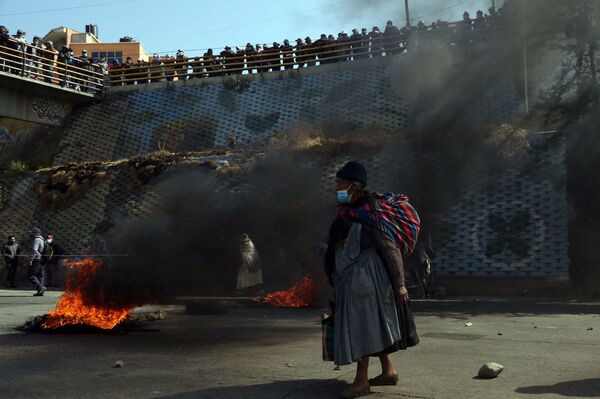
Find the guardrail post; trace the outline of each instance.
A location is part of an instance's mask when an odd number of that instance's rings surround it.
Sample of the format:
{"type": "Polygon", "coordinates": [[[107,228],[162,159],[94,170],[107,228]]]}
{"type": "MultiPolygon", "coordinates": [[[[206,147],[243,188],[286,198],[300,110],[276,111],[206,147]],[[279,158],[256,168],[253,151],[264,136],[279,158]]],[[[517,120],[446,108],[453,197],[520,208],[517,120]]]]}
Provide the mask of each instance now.
{"type": "Polygon", "coordinates": [[[21,74],[23,76],[25,76],[26,62],[26,46],[24,45],[22,45],[21,49],[22,53],[21,74]]]}
{"type": "Polygon", "coordinates": [[[63,85],[64,87],[68,87],[68,82],[67,84],[68,76],[68,63],[66,58],[65,57],[64,64],[64,68],[63,85]]]}

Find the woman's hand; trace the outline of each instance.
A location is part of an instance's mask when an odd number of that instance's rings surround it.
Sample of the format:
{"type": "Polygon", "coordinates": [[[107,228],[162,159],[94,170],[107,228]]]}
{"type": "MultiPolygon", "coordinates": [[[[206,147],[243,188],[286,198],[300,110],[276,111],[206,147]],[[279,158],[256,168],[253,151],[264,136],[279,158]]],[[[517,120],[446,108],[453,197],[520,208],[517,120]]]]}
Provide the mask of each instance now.
{"type": "Polygon", "coordinates": [[[397,301],[401,301],[403,303],[407,303],[409,300],[409,295],[408,291],[405,286],[400,286],[400,287],[396,289],[396,297],[397,301]]]}

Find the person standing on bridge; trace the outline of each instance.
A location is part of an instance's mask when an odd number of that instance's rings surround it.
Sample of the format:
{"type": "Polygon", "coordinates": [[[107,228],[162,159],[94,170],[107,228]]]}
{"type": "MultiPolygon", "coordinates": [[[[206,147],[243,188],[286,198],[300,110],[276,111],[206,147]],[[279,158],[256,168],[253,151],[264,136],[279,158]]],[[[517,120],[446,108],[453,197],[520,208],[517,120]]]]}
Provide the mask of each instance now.
{"type": "Polygon", "coordinates": [[[58,51],[54,48],[52,40],[45,43],[45,50],[42,54],[43,58],[43,65],[42,65],[44,77],[44,81],[47,83],[54,83],[54,68],[58,51]]]}
{"type": "Polygon", "coordinates": [[[285,39],[282,46],[280,47],[282,55],[282,62],[284,69],[284,70],[288,70],[293,69],[294,60],[293,59],[293,48],[290,44],[289,40],[285,39]]]}
{"type": "Polygon", "coordinates": [[[367,172],[363,165],[355,161],[347,162],[336,174],[336,184],[338,208],[338,216],[331,226],[325,260],[325,271],[335,291],[334,320],[334,345],[333,358],[336,365],[346,365],[354,362],[358,363],[356,375],[353,383],[342,391],[342,398],[356,398],[370,393],[370,386],[397,384],[398,376],[390,357],[391,353],[416,345],[419,341],[410,309],[409,295],[405,286],[403,256],[409,254],[414,248],[420,226],[419,218],[405,196],[388,193],[380,194],[366,192],[367,172]],[[374,379],[368,380],[369,359],[372,355],[379,357],[383,372],[374,379]]]}
{"type": "MultiPolygon", "coordinates": [[[[0,24],[0,50],[3,53],[10,51],[10,37],[8,29],[4,26],[0,24]]],[[[5,63],[4,59],[8,57],[4,54],[0,54],[0,71],[4,71],[5,69],[5,63]]]]}
{"type": "Polygon", "coordinates": [[[40,40],[42,40],[38,36],[34,36],[33,40],[31,44],[27,49],[27,53],[29,56],[28,65],[28,69],[27,73],[34,79],[40,79],[40,67],[42,52],[40,40]]]}
{"type": "Polygon", "coordinates": [[[44,252],[45,243],[39,228],[35,227],[30,230],[30,235],[32,239],[32,244],[31,253],[29,259],[28,277],[29,279],[35,287],[37,291],[33,296],[43,296],[46,288],[43,284],[44,282],[42,261],[42,257],[44,252]]]}
{"type": "Polygon", "coordinates": [[[371,53],[372,57],[382,56],[383,48],[384,50],[383,44],[384,46],[383,39],[383,35],[377,26],[374,26],[371,32],[369,32],[369,36],[371,41],[371,53]]]}

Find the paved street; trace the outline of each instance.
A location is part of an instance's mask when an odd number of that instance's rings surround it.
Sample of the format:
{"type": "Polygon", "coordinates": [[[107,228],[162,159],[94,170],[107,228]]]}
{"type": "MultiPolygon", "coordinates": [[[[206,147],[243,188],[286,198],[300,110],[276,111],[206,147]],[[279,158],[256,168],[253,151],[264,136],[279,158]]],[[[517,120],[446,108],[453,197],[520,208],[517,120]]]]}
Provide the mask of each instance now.
{"type": "MultiPolygon", "coordinates": [[[[321,362],[319,309],[237,308],[225,315],[187,316],[182,307],[168,306],[166,319],[145,324],[143,330],[120,334],[48,334],[15,332],[13,328],[31,316],[41,314],[52,308],[60,293],[54,291],[42,298],[30,296],[32,292],[0,290],[0,377],[2,398],[179,398],[292,398],[334,398],[345,382],[352,379],[354,367],[343,367],[337,372],[331,363],[321,362]],[[116,360],[124,361],[124,368],[112,368],[116,360]]],[[[419,346],[393,356],[401,377],[399,386],[378,388],[370,398],[585,398],[600,397],[600,329],[599,304],[548,304],[471,299],[415,302],[416,319],[422,341],[419,346]],[[495,380],[473,379],[480,365],[491,360],[505,365],[505,371],[495,380]]],[[[372,376],[378,373],[378,365],[373,363],[372,376]]]]}

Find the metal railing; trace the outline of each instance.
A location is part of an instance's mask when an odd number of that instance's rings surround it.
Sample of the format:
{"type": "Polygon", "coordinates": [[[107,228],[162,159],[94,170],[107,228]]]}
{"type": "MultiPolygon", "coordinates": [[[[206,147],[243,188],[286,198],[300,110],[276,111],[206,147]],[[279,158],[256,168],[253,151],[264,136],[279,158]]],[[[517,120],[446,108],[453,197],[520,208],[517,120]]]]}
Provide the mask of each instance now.
{"type": "Polygon", "coordinates": [[[0,71],[5,72],[32,79],[97,95],[103,93],[104,83],[104,72],[100,66],[80,59],[61,57],[58,52],[45,49],[28,44],[23,44],[11,41],[9,47],[0,45],[0,71]]]}
{"type": "Polygon", "coordinates": [[[507,26],[500,21],[495,21],[494,25],[483,27],[469,26],[460,22],[449,23],[438,29],[403,32],[393,35],[385,34],[366,36],[353,40],[349,36],[347,40],[328,42],[319,41],[298,46],[286,46],[274,49],[270,48],[260,53],[248,52],[224,55],[172,58],[132,64],[126,64],[109,67],[109,82],[110,86],[141,84],[164,81],[184,80],[207,77],[259,73],[295,69],[312,66],[385,56],[446,46],[461,46],[489,40],[495,34],[507,26]]]}

